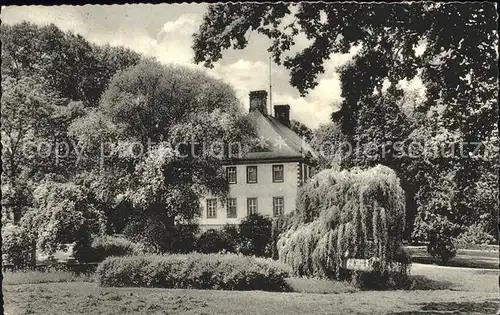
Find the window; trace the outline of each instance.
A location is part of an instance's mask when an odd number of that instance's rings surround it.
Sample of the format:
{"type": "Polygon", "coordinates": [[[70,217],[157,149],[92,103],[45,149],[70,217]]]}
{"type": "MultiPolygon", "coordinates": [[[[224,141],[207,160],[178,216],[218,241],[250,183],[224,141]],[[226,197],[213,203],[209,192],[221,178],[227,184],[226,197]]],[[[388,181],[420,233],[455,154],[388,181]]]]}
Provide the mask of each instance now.
{"type": "Polygon", "coordinates": [[[299,182],[302,183],[303,183],[304,178],[303,177],[303,164],[301,163],[299,163],[298,168],[298,172],[299,182]]]}
{"type": "Polygon", "coordinates": [[[284,174],[284,169],[283,165],[273,165],[273,182],[283,182],[284,174]]]}
{"type": "Polygon", "coordinates": [[[258,211],[257,198],[247,198],[247,215],[256,214],[258,211]]]}
{"type": "Polygon", "coordinates": [[[236,218],[237,216],[237,207],[236,198],[229,198],[227,204],[227,218],[236,218]]]}
{"type": "Polygon", "coordinates": [[[282,197],[273,197],[273,216],[276,217],[284,214],[284,198],[282,197]]]}
{"type": "Polygon", "coordinates": [[[217,208],[216,199],[207,199],[207,218],[216,218],[217,214],[217,208]]]}
{"type": "Polygon", "coordinates": [[[247,166],[247,183],[257,183],[257,166],[247,166]]]}
{"type": "Polygon", "coordinates": [[[226,175],[227,179],[230,184],[236,184],[237,182],[237,178],[236,167],[227,167],[226,170],[226,175]]]}

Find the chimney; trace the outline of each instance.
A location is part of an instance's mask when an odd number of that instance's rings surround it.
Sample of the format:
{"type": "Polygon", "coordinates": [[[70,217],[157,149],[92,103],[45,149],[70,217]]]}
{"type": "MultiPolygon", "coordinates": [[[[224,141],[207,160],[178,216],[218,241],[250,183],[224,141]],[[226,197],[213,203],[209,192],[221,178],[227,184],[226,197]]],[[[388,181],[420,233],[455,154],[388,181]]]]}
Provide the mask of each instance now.
{"type": "Polygon", "coordinates": [[[290,106],[288,105],[275,105],[274,108],[274,114],[275,118],[288,127],[290,127],[290,106]]]}
{"type": "Polygon", "coordinates": [[[250,103],[250,112],[254,111],[255,110],[259,110],[262,114],[267,115],[267,91],[265,90],[260,90],[256,91],[252,91],[249,93],[250,103]]]}

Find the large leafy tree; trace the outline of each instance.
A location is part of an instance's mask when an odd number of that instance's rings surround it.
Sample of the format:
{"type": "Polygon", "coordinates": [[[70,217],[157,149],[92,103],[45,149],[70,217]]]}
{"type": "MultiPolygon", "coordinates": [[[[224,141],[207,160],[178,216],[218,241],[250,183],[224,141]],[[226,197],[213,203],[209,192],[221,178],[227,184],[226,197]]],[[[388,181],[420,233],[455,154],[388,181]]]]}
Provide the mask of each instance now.
{"type": "Polygon", "coordinates": [[[450,106],[447,112],[450,117],[448,124],[462,127],[469,130],[483,126],[485,121],[491,122],[496,119],[494,101],[497,73],[495,44],[497,40],[496,11],[493,4],[487,3],[436,4],[430,3],[413,4],[313,3],[288,4],[284,3],[270,4],[220,4],[210,6],[198,31],[194,36],[195,62],[204,64],[209,67],[222,57],[222,50],[230,48],[241,49],[247,46],[247,31],[257,31],[273,40],[268,50],[274,54],[274,61],[290,70],[290,83],[304,94],[317,85],[317,76],[324,72],[324,62],[334,53],[346,53],[354,45],[362,45],[361,50],[351,63],[341,71],[342,93],[344,100],[340,110],[333,115],[334,120],[342,123],[343,131],[350,136],[356,127],[356,113],[364,97],[371,95],[374,90],[382,90],[384,78],[395,85],[403,78],[412,79],[421,69],[421,75],[428,88],[428,107],[440,99],[450,106]],[[290,50],[299,31],[312,41],[310,46],[292,56],[282,57],[283,53],[290,50]],[[423,54],[416,54],[414,48],[423,42],[427,45],[423,54]],[[470,115],[471,106],[480,111],[477,115],[470,115]],[[464,115],[469,117],[470,124],[462,124],[464,115]],[[470,83],[463,79],[469,75],[470,83]]]}
{"type": "Polygon", "coordinates": [[[18,223],[25,208],[29,203],[31,186],[43,177],[43,174],[54,173],[68,177],[75,172],[75,168],[71,161],[69,148],[60,144],[67,143],[66,130],[71,120],[83,114],[83,108],[80,102],[72,102],[58,97],[43,84],[39,78],[21,77],[16,79],[5,75],[2,79],[2,94],[1,105],[2,115],[1,119],[2,153],[3,170],[2,177],[2,190],[4,194],[2,200],[7,212],[11,211],[13,222],[18,223]]]}
{"type": "MultiPolygon", "coordinates": [[[[126,49],[91,44],[81,36],[68,32],[63,32],[53,25],[39,26],[25,22],[17,25],[1,25],[2,57],[1,71],[2,75],[2,123],[1,127],[2,151],[2,220],[14,222],[16,228],[34,231],[44,228],[44,232],[27,240],[37,242],[39,249],[52,251],[66,242],[88,240],[90,234],[99,232],[95,224],[95,216],[103,212],[101,203],[93,202],[88,198],[94,191],[82,185],[71,183],[77,177],[80,146],[68,137],[68,127],[74,120],[87,112],[86,107],[96,106],[111,77],[118,71],[137,63],[140,58],[138,54],[126,49]],[[36,194],[49,188],[50,193],[36,194]],[[77,195],[84,199],[76,200],[77,195]]],[[[89,184],[80,180],[79,184],[89,184]]]]}
{"type": "Polygon", "coordinates": [[[76,117],[80,117],[87,111],[85,107],[96,106],[111,77],[119,70],[126,68],[137,63],[140,58],[139,54],[123,48],[106,46],[98,46],[90,43],[81,36],[68,32],[63,32],[54,25],[40,26],[25,22],[16,25],[1,25],[2,55],[1,71],[2,75],[2,160],[3,164],[2,183],[2,204],[6,213],[17,224],[26,209],[31,206],[33,190],[45,174],[60,174],[67,180],[71,180],[77,172],[78,152],[81,148],[68,137],[67,129],[76,117]]]}
{"type": "Polygon", "coordinates": [[[454,212],[460,213],[457,223],[465,224],[475,209],[469,201],[470,194],[482,179],[485,173],[496,174],[495,167],[479,158],[474,158],[476,143],[487,141],[492,137],[498,113],[496,94],[498,78],[496,46],[498,42],[495,6],[488,3],[453,3],[447,4],[425,3],[400,4],[326,3],[292,3],[239,5],[223,4],[210,6],[198,31],[194,36],[195,61],[209,67],[222,57],[222,51],[229,48],[242,49],[248,45],[247,32],[256,31],[272,40],[269,48],[275,62],[290,70],[290,84],[305,95],[317,85],[318,76],[325,71],[324,63],[334,53],[347,53],[353,45],[361,48],[355,57],[340,69],[343,101],[339,110],[332,114],[332,120],[339,125],[343,133],[358,151],[370,146],[378,150],[389,149],[395,141],[420,142],[432,150],[445,146],[461,147],[463,153],[447,157],[429,158],[396,157],[390,152],[384,157],[363,155],[355,161],[355,165],[385,164],[397,170],[407,193],[408,219],[413,219],[417,204],[421,216],[431,208],[424,205],[434,202],[437,197],[421,198],[416,202],[414,195],[422,196],[433,186],[431,176],[443,176],[452,178],[454,190],[454,212]],[[398,84],[402,79],[410,80],[417,77],[421,79],[425,88],[425,97],[415,102],[409,111],[403,106],[410,96],[398,84]],[[309,47],[288,56],[300,32],[310,40],[309,47]],[[391,83],[386,92],[384,82],[391,83]]]}
{"type": "MultiPolygon", "coordinates": [[[[200,208],[199,198],[207,192],[223,198],[228,189],[221,166],[222,160],[227,157],[225,150],[230,144],[241,143],[241,153],[253,137],[253,127],[243,114],[243,110],[234,92],[228,85],[201,72],[180,67],[162,65],[153,60],[148,60],[116,74],[103,96],[99,107],[84,118],[75,121],[71,128],[71,134],[81,142],[87,143],[87,155],[82,162],[83,172],[81,178],[99,192],[102,202],[108,203],[110,210],[127,202],[133,209],[130,230],[141,235],[154,235],[150,231],[156,231],[156,242],[166,240],[176,222],[189,223],[198,216],[200,208]]],[[[122,216],[116,213],[107,218],[122,216]]],[[[156,243],[163,250],[168,249],[156,243]]]]}
{"type": "Polygon", "coordinates": [[[291,130],[292,130],[298,135],[306,141],[311,141],[313,132],[311,129],[304,124],[299,121],[295,120],[291,120],[290,125],[291,130]]]}
{"type": "Polygon", "coordinates": [[[349,258],[378,258],[380,263],[378,271],[397,271],[395,262],[401,263],[398,269],[405,272],[409,262],[402,259],[401,245],[404,226],[405,209],[404,204],[404,192],[399,184],[399,180],[394,171],[387,167],[379,165],[365,170],[357,168],[339,171],[330,169],[324,170],[316,175],[299,190],[297,210],[288,221],[289,229],[282,234],[277,244],[280,260],[290,264],[294,273],[299,276],[315,276],[342,279],[347,275],[341,273],[342,262],[349,258]]]}
{"type": "Polygon", "coordinates": [[[34,142],[37,128],[46,116],[46,109],[48,106],[49,98],[34,80],[24,79],[17,82],[11,78],[2,78],[1,119],[2,161],[2,217],[10,217],[16,223],[18,223],[23,213],[28,202],[29,196],[27,184],[30,170],[28,166],[33,164],[34,157],[30,157],[26,152],[27,145],[34,142]]]}
{"type": "Polygon", "coordinates": [[[95,45],[87,41],[80,35],[62,31],[54,25],[39,26],[26,22],[17,24],[1,26],[2,53],[2,75],[7,75],[14,78],[20,78],[26,76],[37,76],[43,79],[48,88],[57,93],[59,97],[82,102],[87,106],[97,106],[100,97],[113,74],[117,71],[128,67],[137,63],[140,58],[138,54],[127,49],[95,45]]]}
{"type": "Polygon", "coordinates": [[[321,170],[328,168],[333,168],[340,169],[342,163],[349,159],[349,155],[352,154],[352,148],[338,125],[332,122],[321,125],[314,131],[311,142],[312,147],[318,152],[318,168],[321,170]]]}

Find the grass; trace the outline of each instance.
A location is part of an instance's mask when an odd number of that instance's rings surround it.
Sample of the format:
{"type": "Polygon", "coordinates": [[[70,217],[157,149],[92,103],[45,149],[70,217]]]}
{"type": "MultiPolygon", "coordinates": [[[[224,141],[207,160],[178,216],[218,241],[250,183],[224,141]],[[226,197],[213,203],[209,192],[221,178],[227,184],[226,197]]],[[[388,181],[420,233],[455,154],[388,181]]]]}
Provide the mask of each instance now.
{"type": "Polygon", "coordinates": [[[499,270],[488,269],[460,268],[430,265],[414,263],[412,266],[411,274],[414,281],[414,285],[413,290],[447,290],[471,292],[495,292],[497,295],[499,291],[499,284],[498,280],[499,270]]]}
{"type": "Polygon", "coordinates": [[[47,314],[101,314],[106,315],[131,314],[195,314],[199,315],[270,314],[296,315],[309,314],[313,315],[320,314],[419,314],[420,311],[431,308],[449,311],[460,309],[473,309],[475,313],[469,312],[463,314],[494,314],[496,303],[500,302],[497,292],[428,291],[373,291],[339,294],[283,293],[256,291],[229,291],[139,288],[103,288],[92,283],[73,282],[69,283],[45,283],[33,285],[7,285],[4,289],[4,294],[6,315],[47,314]]]}
{"type": "MultiPolygon", "coordinates": [[[[459,249],[455,258],[451,259],[446,266],[471,268],[475,268],[498,269],[499,265],[499,256],[498,247],[490,246],[486,249],[459,249]]],[[[412,255],[412,260],[414,263],[431,264],[440,264],[439,260],[429,255],[426,250],[426,246],[409,246],[408,248],[412,255]]]]}
{"type": "Polygon", "coordinates": [[[332,294],[351,293],[359,291],[358,289],[352,286],[345,282],[332,281],[319,279],[297,278],[287,278],[287,283],[293,292],[304,293],[327,294],[332,294]]]}
{"type": "Polygon", "coordinates": [[[11,272],[9,271],[3,272],[3,284],[6,285],[31,284],[45,283],[64,282],[93,282],[93,275],[87,275],[85,274],[77,275],[71,272],[54,270],[49,272],[33,271],[29,271],[11,272]]]}
{"type": "Polygon", "coordinates": [[[126,314],[179,314],[214,315],[253,314],[257,315],[272,314],[300,315],[305,314],[368,314],[372,315],[385,314],[395,315],[480,314],[494,314],[500,305],[498,281],[498,270],[446,267],[416,263],[412,265],[413,290],[405,291],[398,290],[388,291],[359,291],[344,283],[323,280],[294,278],[286,279],[295,293],[282,293],[258,291],[234,291],[134,288],[105,288],[89,282],[90,278],[74,276],[65,272],[54,272],[49,274],[41,272],[23,273],[19,274],[5,273],[3,294],[5,303],[5,314],[10,315],[45,314],[101,314],[105,315],[126,314]]]}
{"type": "MultiPolygon", "coordinates": [[[[30,271],[12,272],[8,271],[3,273],[4,278],[2,283],[6,285],[33,284],[46,283],[75,282],[95,282],[95,275],[91,275],[85,274],[79,275],[66,271],[56,271],[45,272],[39,271],[30,271]]],[[[359,290],[345,282],[318,279],[296,278],[287,278],[286,281],[293,292],[306,293],[332,294],[347,293],[351,293],[359,290]]]]}

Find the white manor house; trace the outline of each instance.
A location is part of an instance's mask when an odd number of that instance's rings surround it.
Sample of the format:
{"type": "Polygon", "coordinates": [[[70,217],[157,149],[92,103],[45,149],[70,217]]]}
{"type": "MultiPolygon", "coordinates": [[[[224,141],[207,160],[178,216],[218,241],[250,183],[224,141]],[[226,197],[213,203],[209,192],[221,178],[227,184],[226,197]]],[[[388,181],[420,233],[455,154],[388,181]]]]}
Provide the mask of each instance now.
{"type": "Polygon", "coordinates": [[[274,117],[267,112],[267,90],[250,91],[250,117],[256,127],[258,139],[265,141],[266,146],[261,145],[258,149],[252,150],[237,160],[228,160],[225,164],[226,175],[230,187],[229,198],[225,202],[209,195],[202,198],[202,212],[199,224],[202,229],[219,228],[226,224],[238,224],[241,219],[252,213],[259,213],[273,217],[295,211],[297,192],[299,187],[314,174],[317,154],[306,141],[290,129],[290,105],[274,105],[274,117]]]}

